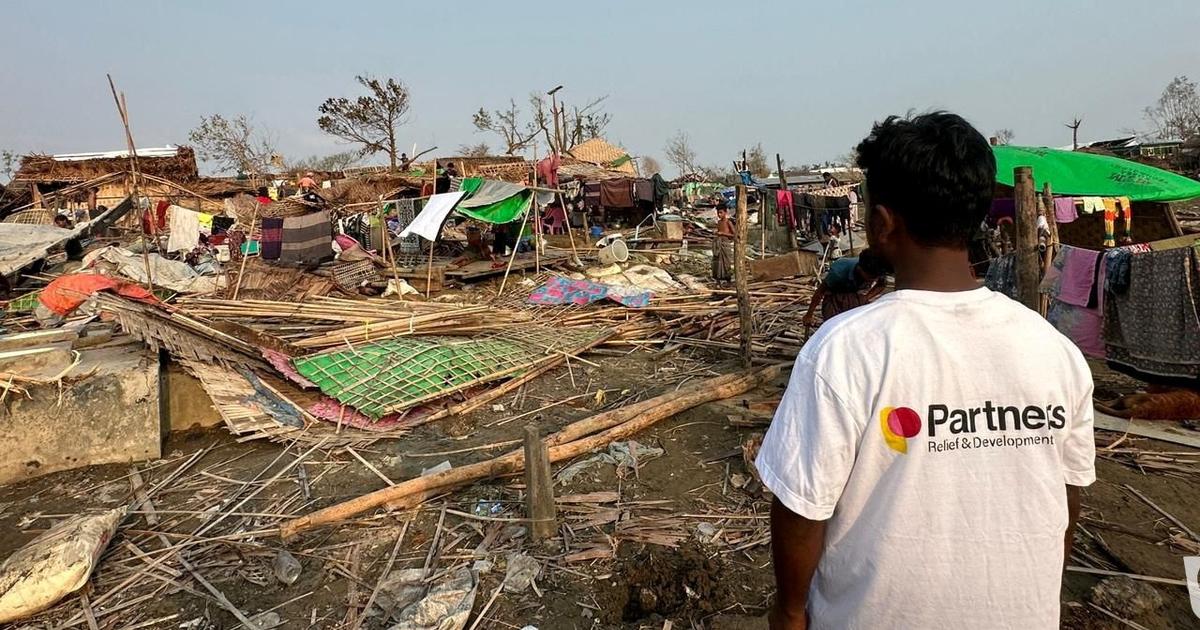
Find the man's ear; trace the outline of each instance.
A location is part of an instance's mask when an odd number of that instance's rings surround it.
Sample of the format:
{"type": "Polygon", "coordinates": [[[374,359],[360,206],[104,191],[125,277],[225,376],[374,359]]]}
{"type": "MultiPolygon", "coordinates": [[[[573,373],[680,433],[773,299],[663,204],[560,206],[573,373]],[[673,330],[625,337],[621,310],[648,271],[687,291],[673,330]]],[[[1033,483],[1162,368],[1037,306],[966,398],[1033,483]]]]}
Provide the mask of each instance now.
{"type": "Polygon", "coordinates": [[[873,238],[872,242],[878,246],[884,246],[895,241],[899,217],[887,207],[882,205],[875,205],[871,209],[867,227],[873,238]]]}

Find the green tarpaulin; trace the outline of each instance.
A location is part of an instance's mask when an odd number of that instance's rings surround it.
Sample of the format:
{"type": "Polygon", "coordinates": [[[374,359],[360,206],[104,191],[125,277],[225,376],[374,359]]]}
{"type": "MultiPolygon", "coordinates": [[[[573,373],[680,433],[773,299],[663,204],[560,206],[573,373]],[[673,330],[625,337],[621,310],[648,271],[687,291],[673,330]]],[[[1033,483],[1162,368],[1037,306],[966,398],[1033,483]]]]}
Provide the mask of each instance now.
{"type": "Polygon", "coordinates": [[[997,181],[1012,187],[1014,167],[1032,166],[1034,180],[1039,192],[1044,182],[1049,182],[1054,194],[1109,197],[1126,196],[1133,201],[1154,201],[1161,202],[1176,201],[1200,197],[1200,182],[1165,170],[1118,158],[1087,153],[1035,147],[995,146],[994,151],[997,163],[997,181]]]}
{"type": "MultiPolygon", "coordinates": [[[[471,218],[489,223],[498,224],[511,222],[521,217],[530,207],[534,191],[528,189],[524,190],[507,198],[485,206],[475,207],[464,207],[461,203],[456,211],[471,218]]],[[[460,189],[469,195],[475,193],[485,181],[481,178],[465,178],[462,182],[460,189]]]]}

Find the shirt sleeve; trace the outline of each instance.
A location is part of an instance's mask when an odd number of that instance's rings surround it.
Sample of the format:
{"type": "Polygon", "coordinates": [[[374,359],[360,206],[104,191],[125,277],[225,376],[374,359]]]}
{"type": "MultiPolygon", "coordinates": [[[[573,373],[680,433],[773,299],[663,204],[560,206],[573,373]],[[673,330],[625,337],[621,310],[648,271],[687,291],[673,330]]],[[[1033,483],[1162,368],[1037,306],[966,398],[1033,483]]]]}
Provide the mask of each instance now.
{"type": "Polygon", "coordinates": [[[862,426],[831,387],[817,371],[811,361],[802,354],[798,357],[787,388],[766,435],[755,464],[764,484],[791,511],[810,520],[824,520],[831,517],[854,465],[862,426]]]}
{"type": "Polygon", "coordinates": [[[1096,480],[1095,465],[1094,417],[1093,400],[1094,385],[1090,371],[1081,355],[1077,361],[1083,364],[1086,386],[1081,400],[1074,411],[1068,419],[1068,425],[1060,450],[1065,483],[1074,486],[1089,486],[1096,480]]]}

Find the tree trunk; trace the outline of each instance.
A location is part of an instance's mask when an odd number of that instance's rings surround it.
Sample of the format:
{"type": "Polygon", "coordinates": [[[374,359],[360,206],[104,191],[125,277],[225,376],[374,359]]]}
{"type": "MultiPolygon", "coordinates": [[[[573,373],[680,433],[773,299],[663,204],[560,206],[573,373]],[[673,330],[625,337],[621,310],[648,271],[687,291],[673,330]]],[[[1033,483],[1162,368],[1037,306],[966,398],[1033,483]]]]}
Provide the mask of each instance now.
{"type": "Polygon", "coordinates": [[[397,169],[397,154],[395,137],[395,133],[390,133],[388,138],[389,146],[388,154],[389,152],[390,165],[389,172],[395,173],[397,169]]]}

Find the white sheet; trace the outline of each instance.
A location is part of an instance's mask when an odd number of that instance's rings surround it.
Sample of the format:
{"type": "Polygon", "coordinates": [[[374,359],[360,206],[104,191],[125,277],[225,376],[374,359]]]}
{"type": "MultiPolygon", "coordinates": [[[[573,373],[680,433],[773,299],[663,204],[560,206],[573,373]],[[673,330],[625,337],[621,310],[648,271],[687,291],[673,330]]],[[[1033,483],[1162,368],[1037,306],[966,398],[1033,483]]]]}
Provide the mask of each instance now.
{"type": "Polygon", "coordinates": [[[409,225],[405,227],[400,234],[401,238],[416,234],[428,240],[432,241],[436,239],[441,226],[446,217],[453,209],[466,193],[460,191],[433,195],[427,202],[422,210],[409,225]]]}

